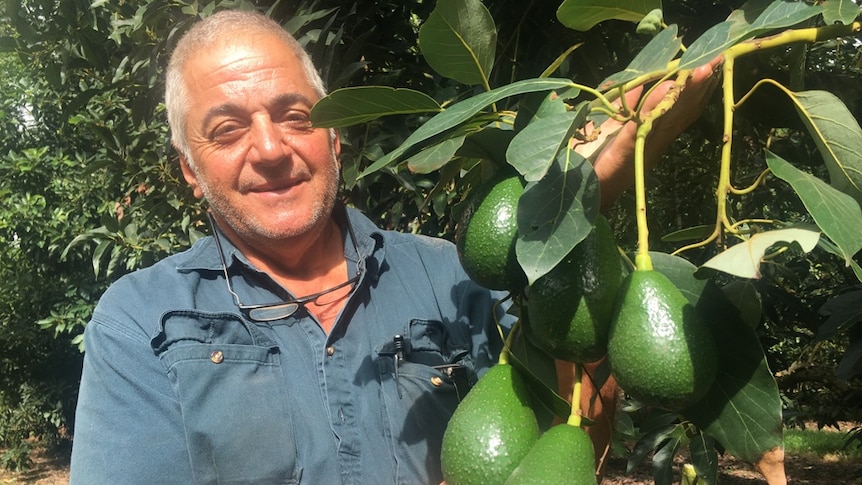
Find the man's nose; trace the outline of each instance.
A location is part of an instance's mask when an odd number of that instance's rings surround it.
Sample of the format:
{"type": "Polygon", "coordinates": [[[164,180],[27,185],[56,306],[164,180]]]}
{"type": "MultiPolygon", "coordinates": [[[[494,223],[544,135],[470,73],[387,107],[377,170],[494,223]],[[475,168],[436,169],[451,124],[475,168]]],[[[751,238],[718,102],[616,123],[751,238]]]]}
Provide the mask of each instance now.
{"type": "Polygon", "coordinates": [[[276,123],[275,123],[268,117],[261,117],[254,120],[251,131],[252,139],[252,147],[251,151],[252,161],[257,161],[266,163],[277,162],[283,159],[287,155],[285,135],[276,123]]]}

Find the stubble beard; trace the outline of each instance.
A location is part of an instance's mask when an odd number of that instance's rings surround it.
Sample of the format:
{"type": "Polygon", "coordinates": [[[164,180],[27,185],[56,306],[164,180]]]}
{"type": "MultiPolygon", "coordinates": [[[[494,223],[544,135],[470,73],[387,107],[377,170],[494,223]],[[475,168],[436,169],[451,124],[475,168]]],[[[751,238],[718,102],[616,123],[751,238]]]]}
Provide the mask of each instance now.
{"type": "Polygon", "coordinates": [[[284,229],[270,223],[273,219],[264,214],[254,216],[247,214],[231,203],[224,192],[214,190],[198,172],[195,166],[191,164],[192,170],[195,171],[199,186],[212,211],[229,226],[231,230],[245,240],[250,241],[262,239],[271,240],[280,240],[292,238],[307,233],[315,228],[323,226],[323,221],[331,216],[337,198],[339,179],[339,166],[333,146],[331,150],[332,163],[327,164],[325,171],[321,175],[332,181],[325,189],[321,197],[314,200],[306,221],[301,226],[284,229]]]}

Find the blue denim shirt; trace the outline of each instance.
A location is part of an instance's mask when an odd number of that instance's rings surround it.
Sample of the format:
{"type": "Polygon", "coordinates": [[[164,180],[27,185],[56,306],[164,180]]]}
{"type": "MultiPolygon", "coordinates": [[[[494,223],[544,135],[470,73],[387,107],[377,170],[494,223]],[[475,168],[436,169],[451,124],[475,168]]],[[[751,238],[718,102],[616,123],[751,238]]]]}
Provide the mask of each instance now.
{"type": "MultiPolygon", "coordinates": [[[[381,230],[357,211],[349,210],[361,257],[365,259],[366,271],[328,336],[304,309],[285,319],[265,324],[245,320],[228,292],[214,241],[210,236],[197,241],[192,248],[120,279],[104,293],[85,332],[86,353],[77,411],[71,470],[71,484],[282,484],[301,483],[412,484],[441,482],[439,450],[445,426],[465,388],[495,362],[501,345],[495,320],[508,318],[494,304],[499,295],[477,286],[462,271],[453,244],[442,240],[381,230]],[[403,335],[406,351],[396,370],[394,336],[403,335]]],[[[223,239],[233,285],[244,304],[270,303],[289,298],[289,294],[223,239]]],[[[358,260],[351,244],[345,244],[350,271],[354,271],[358,260]]]]}

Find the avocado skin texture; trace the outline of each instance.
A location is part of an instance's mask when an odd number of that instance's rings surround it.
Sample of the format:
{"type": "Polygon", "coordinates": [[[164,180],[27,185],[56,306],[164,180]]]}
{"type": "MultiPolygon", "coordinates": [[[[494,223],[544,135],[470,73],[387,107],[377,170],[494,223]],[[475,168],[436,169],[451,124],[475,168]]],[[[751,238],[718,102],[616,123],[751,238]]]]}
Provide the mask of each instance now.
{"type": "Polygon", "coordinates": [[[596,484],[594,448],[590,438],[582,428],[563,423],[555,426],[544,433],[506,481],[504,485],[581,485],[596,484]]]}
{"type": "Polygon", "coordinates": [[[526,276],[517,261],[515,246],[517,235],[517,213],[518,201],[523,191],[523,184],[518,174],[512,175],[507,170],[506,175],[501,176],[473,197],[464,213],[456,239],[459,257],[466,273],[475,281],[486,288],[498,290],[510,290],[522,288],[526,283],[526,276]]]}
{"type": "Polygon", "coordinates": [[[549,272],[531,285],[529,292],[528,310],[530,331],[534,344],[555,358],[580,363],[597,361],[606,354],[609,331],[618,289],[623,279],[623,271],[613,233],[607,221],[603,216],[599,216],[592,231],[559,263],[549,272]]]}
{"type": "Polygon", "coordinates": [[[608,359],[619,384],[627,393],[642,403],[670,411],[678,411],[700,399],[711,387],[717,373],[717,352],[711,331],[685,297],[664,274],[653,270],[638,270],[628,275],[620,288],[617,305],[609,336],[608,359]]]}
{"type": "Polygon", "coordinates": [[[473,387],[456,409],[444,433],[441,450],[441,463],[444,479],[448,485],[502,485],[539,437],[539,428],[529,400],[528,390],[523,379],[513,366],[506,364],[498,364],[490,369],[473,387]]]}

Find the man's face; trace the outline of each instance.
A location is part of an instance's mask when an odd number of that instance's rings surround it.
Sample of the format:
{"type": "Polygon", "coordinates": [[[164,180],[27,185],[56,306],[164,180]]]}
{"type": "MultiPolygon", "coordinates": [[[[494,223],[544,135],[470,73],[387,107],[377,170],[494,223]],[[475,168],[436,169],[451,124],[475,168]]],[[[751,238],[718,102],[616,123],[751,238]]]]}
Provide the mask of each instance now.
{"type": "Polygon", "coordinates": [[[309,111],[319,97],[308,81],[299,61],[287,45],[274,35],[240,33],[218,41],[189,60],[183,71],[189,94],[188,110],[185,129],[189,143],[191,160],[180,159],[183,172],[196,197],[206,197],[213,211],[244,239],[282,239],[303,234],[321,225],[331,212],[337,192],[339,169],[337,158],[340,147],[327,130],[310,128],[309,111]]]}

